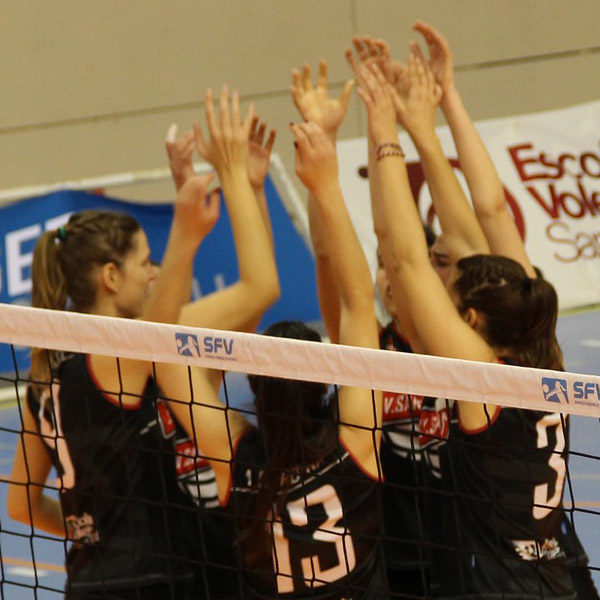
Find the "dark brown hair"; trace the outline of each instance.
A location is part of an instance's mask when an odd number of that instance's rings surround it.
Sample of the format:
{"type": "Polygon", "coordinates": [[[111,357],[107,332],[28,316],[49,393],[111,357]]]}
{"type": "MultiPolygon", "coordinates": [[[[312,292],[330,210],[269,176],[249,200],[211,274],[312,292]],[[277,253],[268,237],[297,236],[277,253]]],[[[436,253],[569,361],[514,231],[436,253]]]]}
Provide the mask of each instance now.
{"type": "MultiPolygon", "coordinates": [[[[140,229],[140,225],[134,218],[122,213],[106,211],[87,210],[73,214],[66,225],[58,229],[45,232],[38,240],[34,249],[32,269],[32,305],[36,307],[60,310],[65,310],[69,301],[71,309],[80,312],[89,312],[96,301],[97,287],[94,268],[112,262],[120,266],[128,252],[132,250],[134,242],[133,237],[140,229]]],[[[35,348],[32,353],[32,378],[40,380],[47,380],[52,362],[52,352],[35,348]]]]}
{"type": "MultiPolygon", "coordinates": [[[[337,438],[337,403],[326,399],[327,385],[319,383],[250,375],[249,380],[255,399],[259,431],[261,435],[266,460],[259,477],[256,510],[253,515],[249,515],[242,527],[241,536],[242,551],[247,564],[254,565],[271,553],[271,534],[267,527],[269,511],[276,510],[279,515],[283,510],[292,475],[301,475],[312,465],[325,457],[335,449],[337,438]]],[[[282,321],[272,325],[263,333],[267,335],[321,342],[320,334],[298,321],[282,321]]]]}
{"type": "Polygon", "coordinates": [[[459,276],[454,285],[460,299],[458,308],[461,313],[472,307],[484,317],[482,335],[491,346],[499,349],[519,365],[560,370],[562,366],[562,356],[555,334],[558,311],[558,300],[554,287],[542,278],[529,278],[520,264],[509,258],[491,255],[474,255],[458,261],[459,276]]]}

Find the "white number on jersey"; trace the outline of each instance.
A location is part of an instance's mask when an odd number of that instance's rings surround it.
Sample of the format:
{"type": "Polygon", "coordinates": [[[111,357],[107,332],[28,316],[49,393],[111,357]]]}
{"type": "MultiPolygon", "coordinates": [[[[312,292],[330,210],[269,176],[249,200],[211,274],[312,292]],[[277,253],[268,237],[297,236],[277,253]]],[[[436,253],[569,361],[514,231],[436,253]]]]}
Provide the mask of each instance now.
{"type": "Polygon", "coordinates": [[[549,487],[548,483],[536,485],[534,489],[534,499],[533,515],[535,519],[541,520],[551,513],[561,502],[566,472],[566,464],[564,459],[561,454],[565,447],[565,436],[561,417],[560,413],[547,414],[536,423],[537,437],[537,448],[545,448],[549,447],[548,435],[548,429],[552,427],[556,427],[556,444],[551,453],[548,463],[551,468],[556,472],[556,479],[553,496],[549,497],[549,487]]]}
{"type": "MultiPolygon", "coordinates": [[[[343,510],[341,502],[334,487],[328,484],[299,499],[288,503],[287,508],[292,525],[299,527],[308,526],[308,506],[322,505],[328,520],[315,531],[313,537],[314,541],[327,542],[335,545],[338,560],[338,564],[328,569],[322,569],[318,555],[301,558],[302,571],[308,587],[318,587],[335,581],[345,576],[354,569],[356,562],[355,552],[353,542],[349,531],[343,527],[335,526],[343,516],[343,510]]],[[[275,541],[273,552],[274,567],[277,575],[277,585],[279,593],[290,593],[294,591],[294,585],[292,577],[289,541],[284,535],[284,530],[281,521],[274,521],[273,526],[273,533],[275,541]]]]}

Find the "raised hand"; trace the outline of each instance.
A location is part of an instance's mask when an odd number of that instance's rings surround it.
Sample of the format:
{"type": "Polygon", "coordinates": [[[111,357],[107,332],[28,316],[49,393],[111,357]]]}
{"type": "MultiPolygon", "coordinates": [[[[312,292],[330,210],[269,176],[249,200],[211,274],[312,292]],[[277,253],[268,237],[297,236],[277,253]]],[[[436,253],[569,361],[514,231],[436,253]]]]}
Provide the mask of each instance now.
{"type": "Polygon", "coordinates": [[[227,86],[223,86],[220,94],[219,105],[219,121],[214,107],[212,90],[207,90],[206,97],[206,118],[209,134],[209,140],[205,139],[200,125],[195,121],[194,128],[194,136],[198,153],[208,162],[213,165],[220,177],[227,173],[240,169],[247,170],[249,150],[249,137],[251,125],[254,115],[254,106],[250,106],[243,121],[240,112],[240,100],[238,92],[234,91],[231,97],[227,86]]]}
{"type": "Polygon", "coordinates": [[[338,99],[329,96],[328,83],[327,64],[325,60],[321,60],[319,64],[319,73],[316,87],[314,87],[310,77],[310,67],[306,64],[302,67],[302,71],[292,70],[292,97],[295,105],[303,119],[317,124],[334,141],[338,130],[346,114],[354,82],[353,80],[347,80],[338,99]]]}
{"type": "Polygon", "coordinates": [[[265,143],[264,140],[267,125],[264,121],[259,124],[259,118],[255,116],[252,120],[249,136],[249,150],[248,173],[250,183],[254,191],[256,192],[262,189],[269,169],[271,152],[276,138],[276,130],[271,130],[265,143]]]}
{"type": "Polygon", "coordinates": [[[175,201],[174,212],[174,223],[177,227],[178,235],[185,236],[191,240],[202,241],[214,227],[220,215],[220,194],[218,189],[208,192],[209,186],[214,177],[214,173],[204,175],[195,175],[187,180],[180,190],[175,201]]]}
{"type": "Polygon", "coordinates": [[[193,153],[195,148],[194,139],[194,135],[192,131],[187,132],[177,139],[178,129],[176,124],[172,124],[167,133],[165,143],[169,164],[176,190],[179,191],[188,179],[195,175],[193,164],[193,153]]]}
{"type": "Polygon", "coordinates": [[[338,165],[336,149],[326,132],[317,123],[309,122],[296,124],[291,124],[290,127],[295,139],[295,170],[297,175],[310,192],[316,195],[317,191],[331,185],[338,185],[338,165]]]}
{"type": "Polygon", "coordinates": [[[379,68],[374,62],[369,64],[363,64],[358,67],[359,84],[358,95],[364,103],[367,109],[369,124],[369,136],[372,143],[379,145],[386,143],[393,143],[397,140],[396,121],[396,115],[394,103],[394,90],[388,83],[379,68]]]}
{"type": "Polygon", "coordinates": [[[386,42],[380,39],[376,40],[368,36],[354,36],[352,39],[353,44],[358,60],[356,58],[351,48],[346,48],[345,53],[346,59],[353,70],[358,76],[358,69],[361,64],[369,64],[373,62],[377,65],[387,79],[392,65],[392,60],[390,51],[386,42]]]}
{"type": "Polygon", "coordinates": [[[361,65],[368,66],[373,63],[377,65],[379,69],[387,81],[395,90],[398,95],[403,99],[407,96],[409,87],[408,68],[403,64],[397,60],[392,59],[391,53],[388,45],[384,40],[380,39],[376,40],[367,36],[360,37],[356,36],[352,39],[356,57],[351,48],[347,48],[345,52],[346,59],[351,67],[358,76],[358,71],[361,65]]]}
{"type": "Polygon", "coordinates": [[[426,66],[420,57],[412,54],[409,58],[409,87],[408,94],[404,98],[394,91],[393,95],[394,103],[399,121],[415,141],[420,136],[434,133],[435,123],[435,112],[442,95],[441,87],[436,83],[433,72],[426,66]]]}
{"type": "Polygon", "coordinates": [[[423,35],[428,47],[429,53],[429,60],[424,57],[418,44],[414,42],[410,43],[411,52],[419,57],[428,64],[434,75],[437,82],[441,87],[444,94],[450,88],[454,85],[454,71],[452,55],[449,45],[445,37],[431,26],[418,20],[413,26],[413,29],[423,35]]]}

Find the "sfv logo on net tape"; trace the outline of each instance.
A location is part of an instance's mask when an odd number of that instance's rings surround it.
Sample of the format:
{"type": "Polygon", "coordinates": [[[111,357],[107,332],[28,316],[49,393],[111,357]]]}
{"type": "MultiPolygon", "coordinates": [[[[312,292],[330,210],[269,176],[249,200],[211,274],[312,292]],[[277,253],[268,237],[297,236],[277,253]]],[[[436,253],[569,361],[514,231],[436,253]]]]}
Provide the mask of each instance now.
{"type": "Polygon", "coordinates": [[[198,357],[203,356],[210,358],[217,358],[235,361],[234,350],[234,340],[222,337],[210,336],[199,337],[195,334],[181,333],[175,333],[175,340],[177,353],[182,356],[198,357]]]}
{"type": "Polygon", "coordinates": [[[592,382],[576,381],[569,385],[566,379],[544,377],[541,382],[544,399],[548,402],[563,404],[571,403],[590,406],[598,406],[600,403],[600,385],[592,382]]]}

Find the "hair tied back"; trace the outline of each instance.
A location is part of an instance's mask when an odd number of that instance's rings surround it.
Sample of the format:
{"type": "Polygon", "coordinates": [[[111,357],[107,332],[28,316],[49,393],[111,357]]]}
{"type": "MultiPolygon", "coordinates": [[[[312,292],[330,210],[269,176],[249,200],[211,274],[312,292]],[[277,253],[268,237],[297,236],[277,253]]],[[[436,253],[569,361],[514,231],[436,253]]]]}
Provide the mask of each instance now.
{"type": "Polygon", "coordinates": [[[62,226],[57,229],[56,237],[62,242],[66,240],[68,236],[66,226],[62,226]]]}
{"type": "Polygon", "coordinates": [[[532,288],[532,284],[533,280],[531,278],[527,277],[527,278],[522,279],[521,283],[522,291],[526,294],[531,294],[532,288]]]}

